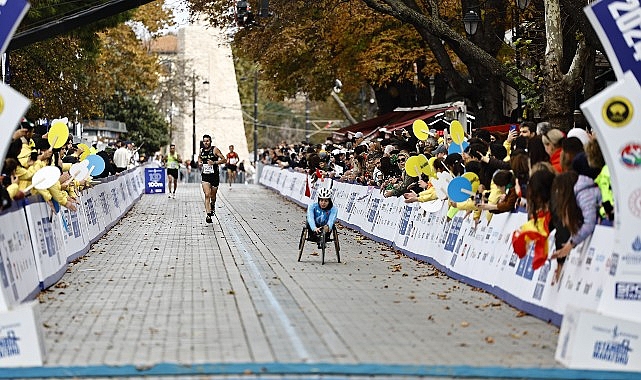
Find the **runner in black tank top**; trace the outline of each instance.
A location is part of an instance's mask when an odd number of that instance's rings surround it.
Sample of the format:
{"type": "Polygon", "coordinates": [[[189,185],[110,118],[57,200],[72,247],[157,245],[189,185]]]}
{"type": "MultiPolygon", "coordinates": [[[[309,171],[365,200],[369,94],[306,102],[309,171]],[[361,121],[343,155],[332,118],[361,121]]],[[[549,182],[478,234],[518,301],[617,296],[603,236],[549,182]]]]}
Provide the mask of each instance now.
{"type": "Polygon", "coordinates": [[[226,162],[225,158],[218,148],[211,145],[211,136],[207,135],[203,135],[203,148],[201,148],[198,160],[202,175],[201,183],[205,198],[206,223],[212,223],[212,217],[215,211],[216,195],[219,183],[219,165],[226,162]]]}

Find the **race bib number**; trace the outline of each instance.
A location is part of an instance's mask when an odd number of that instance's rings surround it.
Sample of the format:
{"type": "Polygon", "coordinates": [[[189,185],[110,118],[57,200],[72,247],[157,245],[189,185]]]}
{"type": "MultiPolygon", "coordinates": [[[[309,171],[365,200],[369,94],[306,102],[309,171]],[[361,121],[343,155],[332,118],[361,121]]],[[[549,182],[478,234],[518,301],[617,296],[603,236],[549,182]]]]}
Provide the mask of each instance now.
{"type": "Polygon", "coordinates": [[[214,166],[209,164],[203,164],[203,174],[210,174],[214,173],[214,166]]]}
{"type": "Polygon", "coordinates": [[[229,159],[229,164],[234,165],[236,165],[238,163],[239,159],[235,157],[233,157],[229,159]]]}
{"type": "Polygon", "coordinates": [[[172,169],[178,169],[179,167],[179,166],[178,162],[172,161],[167,164],[167,168],[172,169]]]}

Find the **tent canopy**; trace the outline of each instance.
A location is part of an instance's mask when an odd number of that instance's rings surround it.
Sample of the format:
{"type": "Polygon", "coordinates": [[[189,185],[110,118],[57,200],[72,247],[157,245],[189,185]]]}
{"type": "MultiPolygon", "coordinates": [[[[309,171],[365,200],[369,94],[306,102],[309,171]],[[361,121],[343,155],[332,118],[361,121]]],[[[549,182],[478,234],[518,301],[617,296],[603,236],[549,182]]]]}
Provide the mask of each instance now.
{"type": "Polygon", "coordinates": [[[335,142],[345,141],[351,139],[355,133],[360,132],[366,137],[374,135],[380,131],[390,133],[411,126],[416,119],[424,120],[428,125],[433,124],[430,128],[437,129],[443,129],[450,123],[437,123],[441,120],[445,118],[446,111],[461,111],[461,102],[456,102],[416,108],[398,108],[393,111],[365,121],[342,128],[334,132],[332,137],[335,142]]]}

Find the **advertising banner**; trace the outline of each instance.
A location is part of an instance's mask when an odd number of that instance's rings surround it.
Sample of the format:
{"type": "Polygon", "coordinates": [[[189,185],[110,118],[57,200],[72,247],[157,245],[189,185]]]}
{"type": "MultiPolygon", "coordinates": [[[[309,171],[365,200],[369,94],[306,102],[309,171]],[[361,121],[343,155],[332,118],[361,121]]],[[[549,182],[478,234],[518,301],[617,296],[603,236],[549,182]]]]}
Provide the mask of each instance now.
{"type": "MultiPolygon", "coordinates": [[[[379,211],[377,220],[373,227],[374,227],[372,233],[379,237],[390,244],[392,245],[398,232],[398,224],[403,222],[403,217],[399,218],[402,214],[408,212],[402,198],[398,197],[390,197],[384,198],[381,193],[382,200],[379,211]]],[[[408,230],[411,231],[412,226],[409,226],[408,230]]]]}
{"type": "Polygon", "coordinates": [[[97,195],[99,191],[95,188],[87,189],[81,198],[81,202],[80,206],[82,210],[81,213],[85,216],[86,236],[85,238],[88,244],[94,241],[94,240],[102,231],[101,225],[105,226],[106,224],[102,219],[104,215],[104,205],[102,205],[97,195]]]}
{"type": "MultiPolygon", "coordinates": [[[[0,159],[4,160],[7,149],[12,140],[13,133],[30,105],[30,101],[25,97],[7,85],[0,82],[0,159]]],[[[0,11],[0,29],[4,28],[2,17],[0,11]]],[[[3,8],[0,5],[0,10],[3,8]]]]}
{"type": "Polygon", "coordinates": [[[18,304],[39,291],[38,272],[29,236],[29,228],[22,209],[3,213],[0,217],[0,224],[2,228],[0,232],[0,312],[5,311],[18,304]]]}
{"type": "Polygon", "coordinates": [[[24,303],[15,307],[8,311],[0,312],[0,368],[13,367],[37,367],[43,365],[45,354],[44,342],[40,328],[41,324],[38,300],[24,303]]]}
{"type": "Polygon", "coordinates": [[[617,318],[603,315],[592,311],[584,310],[573,307],[568,307],[563,319],[559,335],[559,343],[556,350],[555,359],[567,366],[583,369],[613,370],[624,371],[641,371],[641,323],[624,321],[617,318]]]}
{"type": "MultiPolygon", "coordinates": [[[[27,12],[30,6],[26,0],[4,0],[0,2],[0,55],[4,53],[12,37],[24,16],[27,12]]],[[[4,157],[2,154],[0,157],[4,157]]]]}
{"type": "Polygon", "coordinates": [[[605,0],[595,2],[584,8],[585,12],[601,42],[616,76],[619,80],[623,78],[623,74],[629,71],[636,77],[637,81],[641,81],[641,41],[639,37],[640,29],[639,14],[641,7],[638,1],[605,0]]]}
{"type": "MultiPolygon", "coordinates": [[[[86,217],[96,219],[95,213],[88,215],[82,214],[83,210],[82,206],[75,212],[63,207],[57,215],[60,224],[62,228],[62,233],[64,248],[67,255],[67,262],[70,262],[83,255],[87,252],[89,245],[87,238],[86,217]]],[[[80,202],[83,203],[81,197],[80,202]]]]}
{"type": "Polygon", "coordinates": [[[64,248],[61,225],[59,216],[51,210],[47,203],[43,202],[28,204],[25,208],[31,241],[35,256],[38,273],[38,277],[42,287],[46,288],[56,283],[62,276],[66,269],[67,259],[67,255],[64,248]]]}
{"type": "Polygon", "coordinates": [[[623,318],[641,321],[641,234],[638,227],[641,219],[641,88],[632,71],[624,73],[622,79],[607,88],[581,105],[582,110],[590,124],[594,127],[602,151],[610,172],[615,204],[615,230],[612,252],[609,258],[611,264],[607,283],[604,288],[599,310],[609,315],[618,315],[623,318]]]}
{"type": "MultiPolygon", "coordinates": [[[[165,169],[161,168],[145,168],[145,194],[152,194],[165,193],[165,169]]],[[[123,197],[120,195],[120,199],[124,201],[123,197]]]]}

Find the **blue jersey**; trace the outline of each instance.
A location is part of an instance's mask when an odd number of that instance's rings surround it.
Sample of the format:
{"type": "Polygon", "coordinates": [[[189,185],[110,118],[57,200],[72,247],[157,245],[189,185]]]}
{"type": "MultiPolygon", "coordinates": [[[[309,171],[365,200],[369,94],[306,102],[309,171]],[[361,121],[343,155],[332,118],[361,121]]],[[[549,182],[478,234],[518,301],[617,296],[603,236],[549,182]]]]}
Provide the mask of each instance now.
{"type": "Polygon", "coordinates": [[[337,208],[333,206],[330,210],[325,210],[321,209],[318,203],[313,203],[308,205],[307,212],[307,222],[312,230],[314,230],[319,227],[327,225],[331,231],[332,229],[337,217],[337,208]]]}

